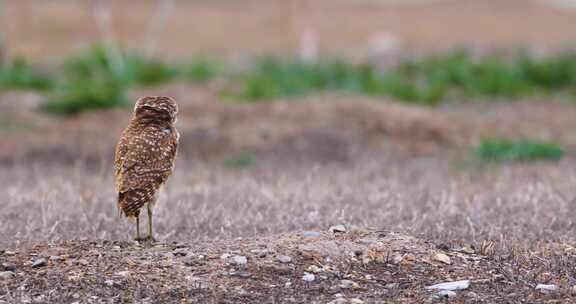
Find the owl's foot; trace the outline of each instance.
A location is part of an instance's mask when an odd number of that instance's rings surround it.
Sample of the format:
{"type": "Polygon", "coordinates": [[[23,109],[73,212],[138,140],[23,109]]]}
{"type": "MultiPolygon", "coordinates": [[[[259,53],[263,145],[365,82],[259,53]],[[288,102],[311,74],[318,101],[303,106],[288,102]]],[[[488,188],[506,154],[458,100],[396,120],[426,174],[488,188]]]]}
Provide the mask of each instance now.
{"type": "Polygon", "coordinates": [[[155,243],[156,241],[156,239],[155,238],[151,236],[146,236],[148,237],[135,237],[137,238],[133,239],[139,243],[155,243]]]}

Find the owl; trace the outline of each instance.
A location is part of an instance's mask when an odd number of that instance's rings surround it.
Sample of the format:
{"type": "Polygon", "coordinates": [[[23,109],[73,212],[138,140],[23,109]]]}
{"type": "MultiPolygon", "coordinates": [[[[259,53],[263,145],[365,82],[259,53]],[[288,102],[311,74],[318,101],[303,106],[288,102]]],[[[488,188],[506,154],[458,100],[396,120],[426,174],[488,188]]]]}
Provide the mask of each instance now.
{"type": "Polygon", "coordinates": [[[152,220],[153,209],[159,189],[166,181],[173,171],[179,138],[179,134],[174,126],[178,109],[177,105],[173,98],[160,96],[147,96],[139,99],[135,105],[132,119],[127,127],[123,132],[115,150],[115,168],[116,187],[118,195],[117,204],[119,211],[129,218],[136,220],[136,241],[153,241],[152,220]],[[147,238],[141,238],[139,220],[140,210],[146,205],[148,217],[148,234],[147,238]]]}

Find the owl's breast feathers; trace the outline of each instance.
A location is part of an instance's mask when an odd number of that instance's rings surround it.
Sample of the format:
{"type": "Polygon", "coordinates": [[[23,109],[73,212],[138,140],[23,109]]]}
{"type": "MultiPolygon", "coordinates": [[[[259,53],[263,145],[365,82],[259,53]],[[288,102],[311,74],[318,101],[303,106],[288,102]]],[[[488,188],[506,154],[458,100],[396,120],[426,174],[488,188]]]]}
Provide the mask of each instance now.
{"type": "Polygon", "coordinates": [[[138,216],[140,207],[152,200],[160,186],[165,182],[173,171],[178,142],[178,133],[172,125],[164,127],[156,125],[141,127],[137,125],[130,125],[123,133],[115,151],[115,165],[116,187],[118,194],[118,207],[129,217],[138,216]]]}

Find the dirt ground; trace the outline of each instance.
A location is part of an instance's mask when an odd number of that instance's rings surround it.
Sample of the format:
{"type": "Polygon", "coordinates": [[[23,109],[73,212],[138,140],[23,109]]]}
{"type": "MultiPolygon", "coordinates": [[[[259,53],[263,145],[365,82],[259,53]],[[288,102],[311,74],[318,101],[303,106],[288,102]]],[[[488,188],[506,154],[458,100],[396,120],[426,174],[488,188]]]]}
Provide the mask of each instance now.
{"type": "MultiPolygon", "coordinates": [[[[299,48],[301,35],[306,29],[314,29],[317,33],[320,52],[326,54],[365,56],[381,50],[391,50],[394,56],[400,51],[413,52],[436,51],[466,46],[478,49],[511,48],[528,47],[540,52],[574,46],[574,35],[572,29],[576,27],[576,10],[574,6],[560,5],[563,1],[511,0],[357,0],[248,0],[196,1],[177,1],[165,29],[156,41],[156,49],[160,55],[186,57],[194,54],[230,56],[234,59],[242,54],[267,53],[293,54],[299,48]]],[[[4,41],[10,53],[40,60],[60,59],[102,37],[94,20],[91,1],[54,1],[6,0],[0,2],[0,23],[4,31],[4,41]]],[[[146,45],[153,12],[159,11],[155,1],[125,1],[113,1],[112,25],[115,35],[124,46],[141,49],[146,45]]]]}
{"type": "MultiPolygon", "coordinates": [[[[543,260],[552,258],[544,253],[518,253],[513,256],[497,256],[490,253],[489,245],[481,247],[436,245],[415,238],[387,231],[354,230],[345,232],[311,231],[303,233],[290,233],[263,237],[191,244],[178,242],[143,245],[120,241],[68,241],[53,245],[39,245],[23,250],[0,252],[1,265],[15,274],[3,280],[0,298],[9,303],[253,303],[432,303],[448,301],[427,288],[441,282],[460,280],[468,281],[468,286],[449,302],[456,303],[564,303],[571,293],[571,274],[552,268],[543,260]],[[543,292],[534,289],[535,284],[543,280],[561,284],[561,290],[543,292]]],[[[557,250],[562,252],[566,267],[573,267],[574,247],[560,246],[557,250]]]]}
{"type": "MultiPolygon", "coordinates": [[[[562,97],[543,97],[530,100],[473,101],[430,108],[409,106],[390,101],[337,93],[263,103],[236,103],[219,100],[212,85],[174,84],[166,87],[130,91],[131,100],[143,95],[173,95],[179,103],[181,143],[175,174],[162,191],[154,215],[157,244],[133,243],[133,223],[117,215],[112,170],[113,146],[131,114],[128,108],[62,119],[37,112],[41,96],[28,92],[0,92],[0,303],[437,303],[576,303],[575,238],[576,132],[576,106],[562,97]],[[566,147],[566,156],[559,162],[484,164],[470,157],[470,151],[483,137],[532,138],[556,142],[566,147]],[[434,284],[469,279],[469,286],[454,293],[425,289],[434,284]],[[333,233],[328,228],[343,224],[346,231],[333,233]]],[[[235,57],[243,54],[296,52],[299,34],[307,23],[318,30],[321,54],[367,56],[392,38],[412,53],[440,50],[464,45],[479,49],[530,47],[539,52],[572,46],[576,9],[556,5],[562,1],[485,0],[359,1],[291,1],[238,0],[230,1],[179,1],[160,43],[159,55],[181,57],[198,54],[235,57]]],[[[22,54],[46,64],[54,63],[99,37],[87,1],[33,1],[32,10],[17,11],[16,1],[0,1],[0,22],[9,54],[22,54]]],[[[123,45],[141,48],[154,7],[151,1],[114,1],[113,24],[123,45]]]]}
{"type": "MultiPolygon", "coordinates": [[[[0,271],[11,271],[15,275],[1,280],[0,302],[97,303],[107,300],[116,303],[176,302],[186,297],[190,302],[227,303],[277,302],[312,303],[404,303],[445,301],[424,286],[447,281],[471,280],[471,286],[450,300],[463,303],[533,302],[565,302],[572,298],[574,229],[575,137],[565,130],[575,129],[576,108],[569,102],[551,99],[424,108],[347,95],[323,95],[271,103],[243,104],[216,102],[210,88],[175,85],[153,91],[159,94],[170,92],[181,104],[179,124],[182,144],[175,174],[162,193],[154,216],[158,244],[148,247],[132,243],[133,224],[117,215],[111,167],[114,142],[130,117],[129,109],[96,113],[68,119],[55,118],[34,111],[38,97],[30,93],[4,93],[0,98],[1,117],[7,127],[2,128],[0,159],[0,224],[0,271]],[[484,136],[531,137],[558,142],[567,147],[567,156],[558,163],[484,165],[469,159],[469,150],[484,136]],[[247,265],[231,266],[223,254],[248,256],[247,265]],[[329,267],[315,274],[316,280],[306,283],[302,278],[311,266],[329,267]],[[344,224],[349,232],[333,235],[327,227],[344,224]],[[536,291],[537,284],[555,284],[557,291],[536,291]],[[438,252],[450,257],[450,265],[433,259],[438,252]],[[302,235],[306,230],[323,233],[312,241],[302,235]],[[260,259],[253,249],[270,248],[270,254],[260,259]],[[47,265],[33,269],[31,262],[46,257],[47,265]],[[285,265],[277,260],[279,255],[289,255],[294,261],[285,265]],[[301,249],[309,242],[319,242],[311,253],[301,249]],[[330,255],[346,255],[341,261],[330,255]],[[181,247],[186,253],[173,253],[181,247]]],[[[130,92],[134,97],[151,93],[145,90],[130,92]]]]}

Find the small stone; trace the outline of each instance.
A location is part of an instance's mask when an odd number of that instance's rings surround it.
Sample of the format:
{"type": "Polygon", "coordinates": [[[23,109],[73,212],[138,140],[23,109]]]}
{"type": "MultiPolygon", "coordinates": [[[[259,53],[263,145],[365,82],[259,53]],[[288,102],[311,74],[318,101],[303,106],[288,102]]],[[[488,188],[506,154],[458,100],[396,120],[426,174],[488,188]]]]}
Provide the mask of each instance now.
{"type": "Polygon", "coordinates": [[[546,293],[556,291],[558,290],[558,286],[557,286],[553,284],[538,284],[535,288],[536,290],[540,290],[542,293],[546,293]]]}
{"type": "Polygon", "coordinates": [[[232,256],[229,260],[229,263],[235,265],[243,265],[247,264],[247,259],[245,256],[235,255],[236,256],[232,256]]]}
{"type": "Polygon", "coordinates": [[[7,280],[15,276],[15,274],[11,271],[2,271],[4,272],[0,272],[0,280],[7,280]]]}
{"type": "Polygon", "coordinates": [[[338,298],[332,301],[328,302],[328,304],[347,304],[348,302],[348,300],[344,298],[338,298]]]}
{"type": "Polygon", "coordinates": [[[467,297],[474,298],[478,298],[478,295],[476,293],[472,292],[467,292],[466,295],[467,297]]]}
{"type": "Polygon", "coordinates": [[[268,250],[266,249],[254,249],[250,251],[252,252],[251,253],[255,255],[255,256],[259,258],[263,258],[267,256],[268,252],[268,250]]]}
{"type": "Polygon", "coordinates": [[[341,293],[337,293],[335,294],[334,295],[335,298],[341,298],[345,296],[341,293]]]}
{"type": "Polygon", "coordinates": [[[441,262],[445,264],[451,264],[451,258],[447,255],[443,253],[436,253],[438,254],[434,255],[433,259],[437,261],[441,262]]]}
{"type": "Polygon", "coordinates": [[[333,233],[345,233],[347,230],[345,226],[343,225],[336,225],[329,228],[329,231],[333,233]]]}
{"type": "Polygon", "coordinates": [[[442,291],[438,292],[438,296],[441,298],[452,298],[457,296],[456,292],[449,290],[440,290],[442,291]]]}
{"type": "Polygon", "coordinates": [[[362,300],[357,298],[354,298],[350,299],[349,303],[352,304],[362,304],[366,303],[362,300]]]}
{"type": "Polygon", "coordinates": [[[319,273],[323,271],[323,269],[315,265],[310,265],[312,266],[309,266],[307,270],[314,273],[319,273]]]}
{"type": "Polygon", "coordinates": [[[174,250],[172,251],[174,252],[172,252],[174,256],[186,256],[188,253],[188,249],[186,248],[178,248],[174,250]]]}
{"type": "Polygon", "coordinates": [[[114,285],[114,281],[112,280],[107,280],[104,282],[106,286],[112,287],[114,285]]]}
{"type": "Polygon", "coordinates": [[[8,271],[17,272],[15,271],[19,268],[18,267],[16,264],[10,263],[2,263],[2,266],[3,270],[8,271]]]}
{"type": "Polygon", "coordinates": [[[3,252],[5,253],[3,254],[10,256],[16,255],[16,252],[7,250],[3,252]]]}
{"type": "Polygon", "coordinates": [[[252,275],[250,273],[241,271],[236,271],[234,272],[230,272],[229,275],[230,276],[244,278],[248,278],[252,275]]]}
{"type": "Polygon", "coordinates": [[[183,264],[187,266],[194,266],[199,264],[199,261],[193,256],[189,256],[185,258],[184,257],[183,264]]]}
{"type": "Polygon", "coordinates": [[[78,261],[78,265],[79,264],[83,266],[85,266],[89,265],[89,261],[85,259],[79,259],[78,261]]]}
{"type": "Polygon", "coordinates": [[[284,286],[286,288],[290,288],[292,286],[292,282],[289,281],[285,283],[284,286]]]}
{"type": "Polygon", "coordinates": [[[475,252],[475,251],[470,245],[466,245],[461,248],[461,252],[468,254],[474,254],[475,252]]]}
{"type": "Polygon", "coordinates": [[[282,263],[287,264],[292,262],[292,258],[290,256],[282,255],[278,257],[278,260],[282,263]]]}
{"type": "Polygon", "coordinates": [[[349,280],[341,280],[339,287],[343,289],[347,289],[358,288],[359,286],[356,282],[349,280]]]}
{"type": "Polygon", "coordinates": [[[38,268],[46,266],[48,263],[46,259],[44,258],[38,258],[40,259],[36,259],[32,264],[32,268],[38,268]]]}
{"type": "Polygon", "coordinates": [[[58,256],[50,256],[50,258],[49,259],[54,262],[58,262],[62,260],[62,257],[58,256]]]}
{"type": "Polygon", "coordinates": [[[458,281],[441,283],[430,286],[424,287],[428,290],[435,290],[433,289],[442,290],[456,290],[465,289],[469,287],[470,285],[470,281],[468,280],[461,280],[463,281],[458,281]]]}
{"type": "Polygon", "coordinates": [[[130,271],[119,271],[121,272],[116,272],[115,275],[117,276],[126,277],[130,275],[130,271]]]}
{"type": "Polygon", "coordinates": [[[310,273],[305,272],[302,278],[303,280],[304,281],[309,283],[314,281],[315,279],[315,275],[310,273]]]}
{"type": "Polygon", "coordinates": [[[303,234],[304,237],[309,238],[320,237],[321,235],[321,233],[320,232],[312,231],[305,231],[303,234]]]}
{"type": "Polygon", "coordinates": [[[385,285],[384,288],[389,289],[396,289],[400,286],[399,285],[398,283],[389,283],[385,285]]]}

